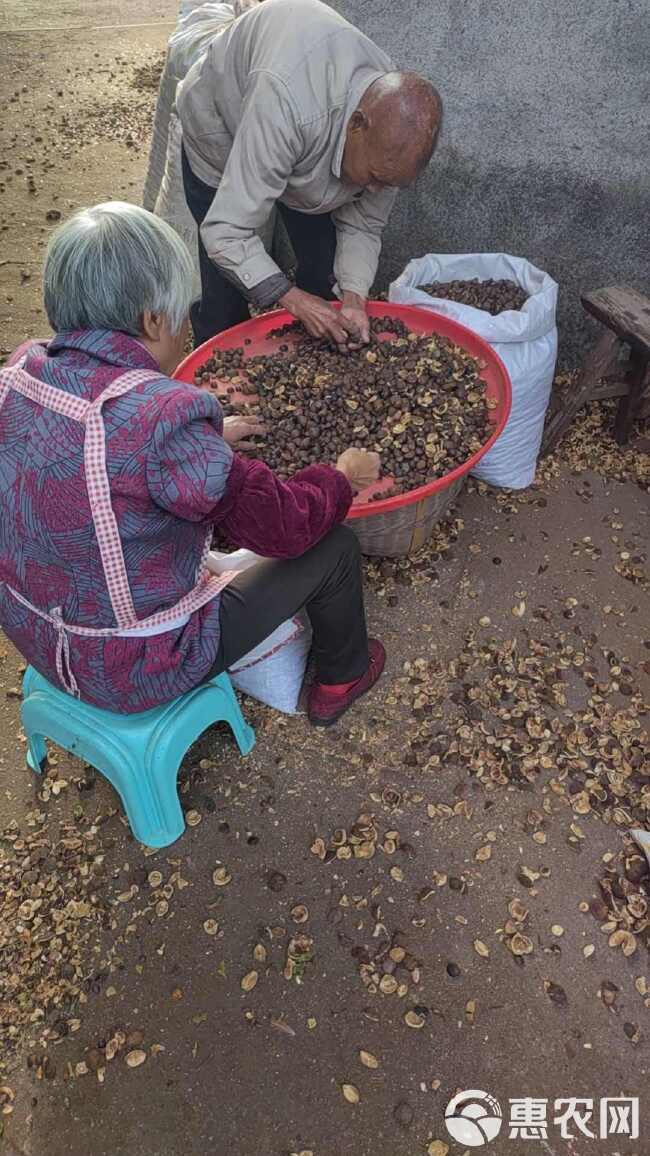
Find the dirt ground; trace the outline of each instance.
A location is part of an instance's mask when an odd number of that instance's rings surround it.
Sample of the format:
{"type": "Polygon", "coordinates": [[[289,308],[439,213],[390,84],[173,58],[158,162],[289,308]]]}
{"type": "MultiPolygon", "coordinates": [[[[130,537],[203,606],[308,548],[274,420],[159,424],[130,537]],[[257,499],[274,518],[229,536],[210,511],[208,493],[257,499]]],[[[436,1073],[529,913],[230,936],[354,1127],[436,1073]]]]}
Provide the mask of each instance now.
{"type": "MultiPolygon", "coordinates": [[[[132,839],[112,789],[80,763],[55,751],[44,783],[26,771],[19,717],[20,657],[0,638],[0,904],[0,1106],[0,1150],[30,1156],[226,1156],[409,1156],[469,1153],[444,1127],[445,1106],[460,1089],[485,1089],[499,1100],[505,1119],[494,1153],[522,1156],[536,1143],[549,1156],[645,1156],[649,1150],[648,1072],[649,936],[643,909],[650,882],[627,834],[633,825],[650,826],[646,699],[650,666],[650,607],[647,572],[649,466],[642,441],[623,455],[601,431],[601,410],[593,411],[528,492],[508,496],[472,484],[432,545],[410,564],[368,567],[368,608],[372,630],[385,640],[390,660],[380,687],[329,734],[246,701],[258,744],[244,761],[221,729],[208,732],[188,756],[181,780],[182,802],[193,823],[175,846],[151,854],[132,839]],[[598,1102],[616,1096],[640,1097],[640,1138],[598,1137],[598,1102]],[[510,1099],[548,1100],[548,1132],[509,1137],[510,1099]],[[36,958],[24,950],[31,915],[13,899],[43,895],[53,930],[36,958]],[[553,1118],[556,1099],[593,1099],[592,1140],[573,1122],[565,1139],[553,1118]],[[287,969],[292,937],[302,936],[297,963],[287,969]]],[[[176,13],[174,3],[4,1],[0,75],[0,353],[47,331],[38,293],[43,247],[57,215],[106,198],[139,200],[157,68],[176,13]]]]}

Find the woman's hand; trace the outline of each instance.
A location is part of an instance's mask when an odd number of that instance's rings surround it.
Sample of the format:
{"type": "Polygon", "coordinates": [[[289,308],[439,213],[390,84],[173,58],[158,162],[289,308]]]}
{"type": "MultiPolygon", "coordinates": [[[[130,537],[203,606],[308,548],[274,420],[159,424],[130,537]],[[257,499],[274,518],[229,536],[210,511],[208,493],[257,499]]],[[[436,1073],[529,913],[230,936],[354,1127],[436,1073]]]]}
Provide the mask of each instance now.
{"type": "Polygon", "coordinates": [[[369,343],[370,337],[370,325],[367,313],[367,300],[354,292],[345,291],[342,296],[342,305],[339,315],[351,335],[349,347],[354,348],[354,343],[365,344],[369,343]]]}
{"type": "Polygon", "coordinates": [[[231,446],[235,446],[239,449],[255,449],[255,444],[244,439],[256,436],[266,435],[267,429],[259,419],[235,415],[224,418],[223,429],[223,439],[231,446]]]}
{"type": "Polygon", "coordinates": [[[287,292],[278,302],[301,322],[307,331],[315,338],[327,338],[343,350],[347,349],[350,340],[358,340],[358,319],[353,324],[344,314],[343,309],[337,310],[328,302],[316,296],[294,287],[287,292]]]}
{"type": "Polygon", "coordinates": [[[355,448],[349,448],[340,455],[335,467],[346,476],[353,490],[357,493],[378,481],[380,472],[380,457],[378,453],[355,448]]]}

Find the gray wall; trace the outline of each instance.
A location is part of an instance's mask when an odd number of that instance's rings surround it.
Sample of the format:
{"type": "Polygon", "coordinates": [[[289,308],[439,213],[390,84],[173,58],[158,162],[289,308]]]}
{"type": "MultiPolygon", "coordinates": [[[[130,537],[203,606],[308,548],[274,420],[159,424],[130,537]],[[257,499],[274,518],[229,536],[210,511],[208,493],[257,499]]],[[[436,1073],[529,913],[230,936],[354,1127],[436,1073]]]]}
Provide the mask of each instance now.
{"type": "Polygon", "coordinates": [[[445,104],[444,132],[432,165],[415,189],[401,194],[385,238],[381,278],[395,276],[409,257],[431,251],[505,251],[524,256],[548,271],[560,282],[560,361],[571,362],[579,357],[590,332],[578,300],[579,291],[617,282],[650,289],[650,0],[330,0],[331,4],[392,55],[398,66],[423,72],[440,88],[445,104]]]}

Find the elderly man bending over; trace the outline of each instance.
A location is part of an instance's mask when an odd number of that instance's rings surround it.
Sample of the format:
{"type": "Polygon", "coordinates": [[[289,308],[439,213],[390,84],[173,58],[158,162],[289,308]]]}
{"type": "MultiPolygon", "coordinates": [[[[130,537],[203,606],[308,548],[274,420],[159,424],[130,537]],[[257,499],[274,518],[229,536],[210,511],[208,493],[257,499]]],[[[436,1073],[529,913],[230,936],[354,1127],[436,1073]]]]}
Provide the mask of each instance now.
{"type": "Polygon", "coordinates": [[[188,205],[200,228],[201,301],[191,315],[197,343],[247,318],[249,302],[261,308],[280,303],[305,325],[309,332],[345,344],[349,338],[368,340],[366,300],[376,274],[382,235],[398,189],[412,184],[431,158],[441,118],[440,96],[428,82],[415,74],[395,72],[388,56],[359,31],[319,0],[266,0],[217,35],[181,84],[177,99],[184,140],[184,181],[188,205]],[[276,202],[297,258],[296,286],[292,285],[267,253],[257,235],[276,202]],[[335,290],[343,300],[339,313],[329,303],[335,290]]]}

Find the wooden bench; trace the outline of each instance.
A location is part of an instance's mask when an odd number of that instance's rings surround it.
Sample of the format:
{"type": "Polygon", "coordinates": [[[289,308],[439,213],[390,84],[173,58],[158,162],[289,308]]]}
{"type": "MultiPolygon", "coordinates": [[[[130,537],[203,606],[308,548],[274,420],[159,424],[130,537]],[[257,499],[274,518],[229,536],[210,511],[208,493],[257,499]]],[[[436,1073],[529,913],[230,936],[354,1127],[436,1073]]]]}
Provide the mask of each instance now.
{"type": "Polygon", "coordinates": [[[604,325],[606,329],[587,358],[570,393],[552,403],[542,443],[542,453],[550,452],[564,434],[582,407],[589,401],[620,397],[615,420],[614,435],[620,445],[628,440],[635,419],[640,416],[644,407],[644,397],[650,386],[650,299],[634,289],[622,286],[612,286],[581,295],[581,301],[585,310],[604,325]]]}

